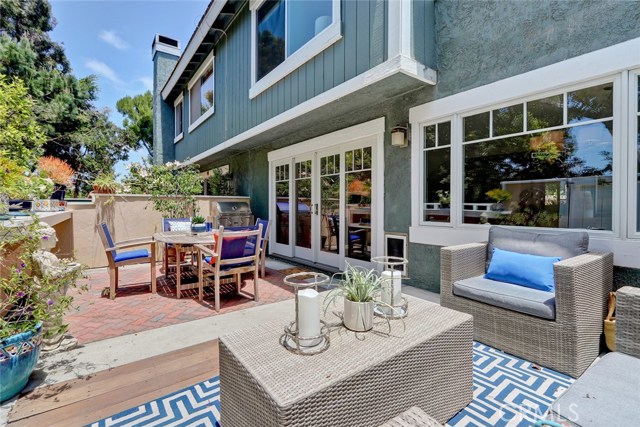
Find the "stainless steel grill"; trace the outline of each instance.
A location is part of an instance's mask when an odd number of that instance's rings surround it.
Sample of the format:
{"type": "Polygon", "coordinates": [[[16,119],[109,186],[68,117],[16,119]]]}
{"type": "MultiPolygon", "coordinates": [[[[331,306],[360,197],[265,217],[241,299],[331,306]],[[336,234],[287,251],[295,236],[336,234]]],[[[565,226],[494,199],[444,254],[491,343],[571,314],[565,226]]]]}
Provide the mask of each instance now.
{"type": "Polygon", "coordinates": [[[229,201],[230,202],[217,201],[212,202],[212,215],[215,221],[214,227],[218,227],[221,225],[225,227],[248,226],[253,224],[253,216],[249,204],[245,202],[229,201]]]}

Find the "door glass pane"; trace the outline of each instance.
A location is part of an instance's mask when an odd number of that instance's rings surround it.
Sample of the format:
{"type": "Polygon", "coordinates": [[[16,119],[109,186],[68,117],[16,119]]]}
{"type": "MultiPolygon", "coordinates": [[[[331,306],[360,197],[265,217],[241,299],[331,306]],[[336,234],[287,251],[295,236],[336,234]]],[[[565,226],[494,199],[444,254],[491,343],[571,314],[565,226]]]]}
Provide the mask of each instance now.
{"type": "Polygon", "coordinates": [[[289,216],[290,210],[289,195],[289,165],[276,166],[276,180],[275,184],[276,204],[276,242],[281,244],[288,245],[289,243],[289,216]]]}
{"type": "Polygon", "coordinates": [[[527,129],[532,130],[543,129],[551,127],[560,126],[563,124],[563,95],[555,95],[553,96],[528,102],[527,105],[527,129]]]}
{"type": "Polygon", "coordinates": [[[311,248],[311,182],[311,160],[297,163],[297,170],[295,182],[295,198],[296,220],[296,246],[307,248],[311,248]]]}
{"type": "Polygon", "coordinates": [[[339,253],[339,217],[340,195],[339,155],[333,156],[321,158],[321,163],[326,162],[332,165],[329,171],[320,176],[320,189],[321,237],[320,246],[322,251],[337,254],[339,253]]]}
{"type": "Polygon", "coordinates": [[[282,0],[268,0],[257,10],[257,79],[260,79],[285,60],[285,2],[282,0]]]}
{"type": "Polygon", "coordinates": [[[613,83],[607,83],[602,85],[587,88],[567,93],[568,119],[568,124],[597,119],[613,117],[613,83]]]}
{"type": "Polygon", "coordinates": [[[481,113],[463,118],[464,134],[464,141],[470,141],[487,138],[489,137],[489,125],[490,113],[488,112],[481,113]]]}
{"type": "Polygon", "coordinates": [[[499,136],[522,132],[523,130],[523,103],[511,106],[502,108],[493,111],[493,136],[499,136]]]}
{"type": "MultiPolygon", "coordinates": [[[[365,162],[359,161],[359,167],[354,167],[352,171],[345,174],[346,204],[345,245],[345,256],[370,262],[371,254],[372,219],[371,208],[372,186],[372,172],[370,168],[363,168],[365,162]]],[[[366,150],[358,149],[344,153],[346,158],[352,157],[356,158],[355,152],[357,152],[359,158],[365,157],[361,154],[371,149],[366,150]]]]}

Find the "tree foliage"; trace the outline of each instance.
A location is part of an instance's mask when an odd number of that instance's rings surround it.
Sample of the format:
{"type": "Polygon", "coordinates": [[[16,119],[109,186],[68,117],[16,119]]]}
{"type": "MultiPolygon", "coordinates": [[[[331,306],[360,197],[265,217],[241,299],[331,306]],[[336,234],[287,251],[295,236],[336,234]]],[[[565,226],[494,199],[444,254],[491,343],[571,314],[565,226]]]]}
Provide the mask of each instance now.
{"type": "Polygon", "coordinates": [[[145,148],[150,156],[152,156],[153,144],[153,127],[152,104],[152,95],[149,90],[144,93],[133,97],[127,96],[119,100],[116,104],[116,110],[124,116],[123,125],[125,135],[131,143],[145,148]]]}
{"type": "Polygon", "coordinates": [[[56,25],[48,0],[1,0],[0,5],[0,73],[23,80],[27,92],[33,100],[35,116],[45,135],[44,154],[59,158],[69,163],[78,174],[74,193],[87,192],[89,181],[99,173],[112,171],[115,162],[128,158],[128,150],[137,146],[137,142],[131,140],[115,125],[109,119],[107,110],[98,110],[94,104],[99,93],[95,75],[79,78],[73,74],[62,45],[51,40],[49,33],[56,25]]]}

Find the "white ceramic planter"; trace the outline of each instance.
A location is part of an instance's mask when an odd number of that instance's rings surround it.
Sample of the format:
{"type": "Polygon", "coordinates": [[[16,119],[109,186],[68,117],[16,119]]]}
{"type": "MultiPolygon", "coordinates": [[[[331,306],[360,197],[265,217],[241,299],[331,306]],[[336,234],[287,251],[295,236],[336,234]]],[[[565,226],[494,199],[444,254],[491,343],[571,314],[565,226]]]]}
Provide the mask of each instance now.
{"type": "Polygon", "coordinates": [[[345,299],[344,303],[343,322],[346,328],[358,332],[364,332],[373,328],[373,316],[374,302],[355,302],[345,299]]]}

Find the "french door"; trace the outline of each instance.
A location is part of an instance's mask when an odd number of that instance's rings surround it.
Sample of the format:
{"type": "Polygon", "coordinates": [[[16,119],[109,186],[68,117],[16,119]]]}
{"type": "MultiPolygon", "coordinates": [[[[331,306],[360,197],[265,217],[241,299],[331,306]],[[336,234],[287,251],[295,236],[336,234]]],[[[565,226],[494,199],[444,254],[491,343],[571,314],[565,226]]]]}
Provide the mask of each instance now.
{"type": "Polygon", "coordinates": [[[376,209],[381,201],[378,195],[378,179],[383,175],[376,169],[376,139],[364,138],[358,141],[321,150],[300,153],[271,163],[271,211],[275,217],[272,239],[272,252],[343,269],[345,260],[351,264],[370,265],[370,258],[375,255],[379,245],[376,240],[378,221],[376,209]]]}

